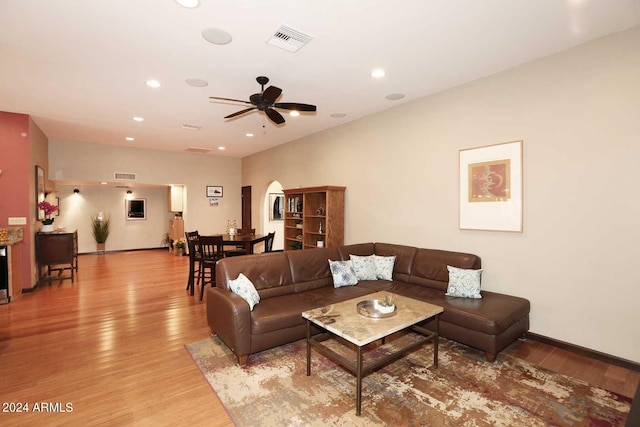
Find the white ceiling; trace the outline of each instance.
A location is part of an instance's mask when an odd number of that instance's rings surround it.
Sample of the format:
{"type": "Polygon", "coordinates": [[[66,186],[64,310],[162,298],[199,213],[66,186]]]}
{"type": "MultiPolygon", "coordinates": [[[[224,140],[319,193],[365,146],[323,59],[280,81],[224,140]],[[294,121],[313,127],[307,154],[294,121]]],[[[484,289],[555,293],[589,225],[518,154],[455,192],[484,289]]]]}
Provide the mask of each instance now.
{"type": "Polygon", "coordinates": [[[50,140],[74,141],[179,151],[192,147],[211,148],[210,154],[241,157],[530,61],[640,24],[640,0],[284,0],[200,0],[200,7],[187,10],[171,0],[0,0],[0,111],[30,114],[50,140]],[[278,101],[317,104],[318,113],[289,118],[284,126],[274,126],[261,112],[252,112],[229,121],[222,118],[246,106],[209,102],[209,96],[245,99],[260,89],[254,78],[265,75],[284,92],[278,101]],[[312,36],[312,41],[294,54],[265,43],[282,24],[312,36]],[[220,46],[207,43],[200,34],[206,28],[219,28],[231,34],[232,43],[220,46]],[[207,79],[209,86],[197,89],[184,83],[187,78],[207,79]],[[386,77],[374,80],[369,73],[380,66],[386,70],[386,77]],[[158,79],[163,85],[157,89],[146,87],[145,80],[158,79]],[[405,93],[403,100],[389,101],[387,94],[405,93]],[[183,123],[203,126],[199,131],[183,130],[183,123]],[[144,123],[133,122],[132,116],[143,116],[144,123]],[[332,113],[346,113],[345,118],[331,118],[332,113]],[[126,142],[126,136],[136,137],[134,142],[126,142]],[[247,139],[247,131],[256,135],[247,139]]]}

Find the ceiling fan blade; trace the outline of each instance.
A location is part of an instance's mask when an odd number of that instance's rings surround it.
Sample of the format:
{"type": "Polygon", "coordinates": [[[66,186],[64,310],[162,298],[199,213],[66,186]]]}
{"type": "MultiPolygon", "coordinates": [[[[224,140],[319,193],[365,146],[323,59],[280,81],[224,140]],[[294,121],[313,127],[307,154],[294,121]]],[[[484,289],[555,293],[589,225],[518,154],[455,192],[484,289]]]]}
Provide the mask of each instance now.
{"type": "Polygon", "coordinates": [[[315,105],[296,103],[277,103],[273,105],[273,107],[278,108],[291,110],[295,110],[305,112],[314,112],[316,111],[316,107],[315,105]]]}
{"type": "Polygon", "coordinates": [[[262,94],[262,99],[271,103],[275,102],[275,100],[279,97],[283,90],[279,88],[274,86],[269,86],[262,94]]]}
{"type": "Polygon", "coordinates": [[[210,99],[215,100],[221,100],[237,102],[243,103],[251,105],[251,102],[242,100],[228,98],[218,97],[209,97],[210,99]]]}
{"type": "Polygon", "coordinates": [[[284,118],[280,113],[275,110],[271,108],[266,108],[265,112],[270,119],[276,124],[281,124],[285,122],[284,118]]]}
{"type": "Polygon", "coordinates": [[[252,107],[252,108],[245,109],[234,113],[224,117],[226,119],[232,118],[245,113],[256,109],[256,107],[252,107]]]}

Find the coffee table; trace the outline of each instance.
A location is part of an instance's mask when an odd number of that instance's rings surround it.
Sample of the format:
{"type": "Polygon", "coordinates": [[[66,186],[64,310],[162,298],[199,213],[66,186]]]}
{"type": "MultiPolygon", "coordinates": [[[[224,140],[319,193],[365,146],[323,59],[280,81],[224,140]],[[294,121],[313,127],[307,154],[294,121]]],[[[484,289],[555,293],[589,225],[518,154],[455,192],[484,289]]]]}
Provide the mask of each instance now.
{"type": "Polygon", "coordinates": [[[311,376],[311,347],[315,348],[317,351],[346,369],[356,377],[356,415],[361,415],[361,402],[362,378],[382,366],[398,359],[411,350],[429,341],[434,342],[434,368],[437,368],[438,358],[438,338],[439,316],[443,311],[442,307],[388,292],[382,291],[342,302],[306,311],[301,314],[307,321],[307,376],[311,376]],[[367,365],[363,365],[363,346],[381,339],[384,344],[385,338],[394,333],[405,329],[409,329],[420,334],[420,338],[406,346],[378,360],[372,361],[367,365]],[[388,295],[392,296],[396,305],[396,311],[393,316],[381,318],[371,318],[358,313],[357,306],[358,302],[369,300],[382,300],[388,295]],[[340,337],[356,346],[355,361],[335,352],[322,342],[335,336],[340,337]],[[416,325],[421,322],[435,316],[435,329],[431,331],[416,325]],[[327,332],[311,336],[311,324],[319,327],[327,332]]]}

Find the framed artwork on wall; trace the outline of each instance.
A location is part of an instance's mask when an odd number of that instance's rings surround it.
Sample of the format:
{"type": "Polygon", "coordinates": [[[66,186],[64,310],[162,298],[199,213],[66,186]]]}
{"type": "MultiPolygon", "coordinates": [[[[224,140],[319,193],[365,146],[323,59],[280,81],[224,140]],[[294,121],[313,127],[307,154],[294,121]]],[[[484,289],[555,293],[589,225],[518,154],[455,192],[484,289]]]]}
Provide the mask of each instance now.
{"type": "Polygon", "coordinates": [[[276,193],[269,193],[269,217],[270,221],[280,221],[284,220],[284,194],[276,193]]]}
{"type": "Polygon", "coordinates": [[[219,198],[223,197],[223,187],[221,186],[206,186],[206,196],[209,198],[219,198]]]}
{"type": "Polygon", "coordinates": [[[127,220],[146,220],[146,199],[125,199],[125,212],[127,220]]]}
{"type": "Polygon", "coordinates": [[[459,229],[522,232],[523,206],[522,152],[523,140],[461,150],[459,150],[459,229]]]}

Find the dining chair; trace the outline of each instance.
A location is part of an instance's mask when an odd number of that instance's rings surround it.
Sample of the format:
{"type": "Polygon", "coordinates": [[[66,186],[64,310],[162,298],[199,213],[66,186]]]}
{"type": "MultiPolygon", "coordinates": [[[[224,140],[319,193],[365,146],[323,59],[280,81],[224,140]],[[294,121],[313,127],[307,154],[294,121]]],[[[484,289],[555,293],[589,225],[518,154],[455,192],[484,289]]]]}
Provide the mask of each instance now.
{"type": "Polygon", "coordinates": [[[201,263],[198,282],[201,284],[200,301],[202,301],[206,285],[210,283],[213,288],[215,285],[215,269],[217,261],[224,257],[223,244],[223,237],[220,235],[216,235],[212,236],[199,236],[199,250],[201,254],[201,263]]]}
{"type": "Polygon", "coordinates": [[[201,268],[202,259],[198,249],[199,244],[198,240],[199,238],[199,234],[197,230],[190,232],[185,232],[185,236],[187,244],[189,259],[189,274],[187,286],[186,290],[190,290],[190,294],[194,295],[194,289],[196,284],[199,284],[199,275],[201,268]],[[197,278],[197,283],[196,283],[196,276],[197,278]]]}
{"type": "Polygon", "coordinates": [[[268,233],[264,245],[264,253],[272,252],[275,235],[275,230],[274,232],[268,233]]]}

